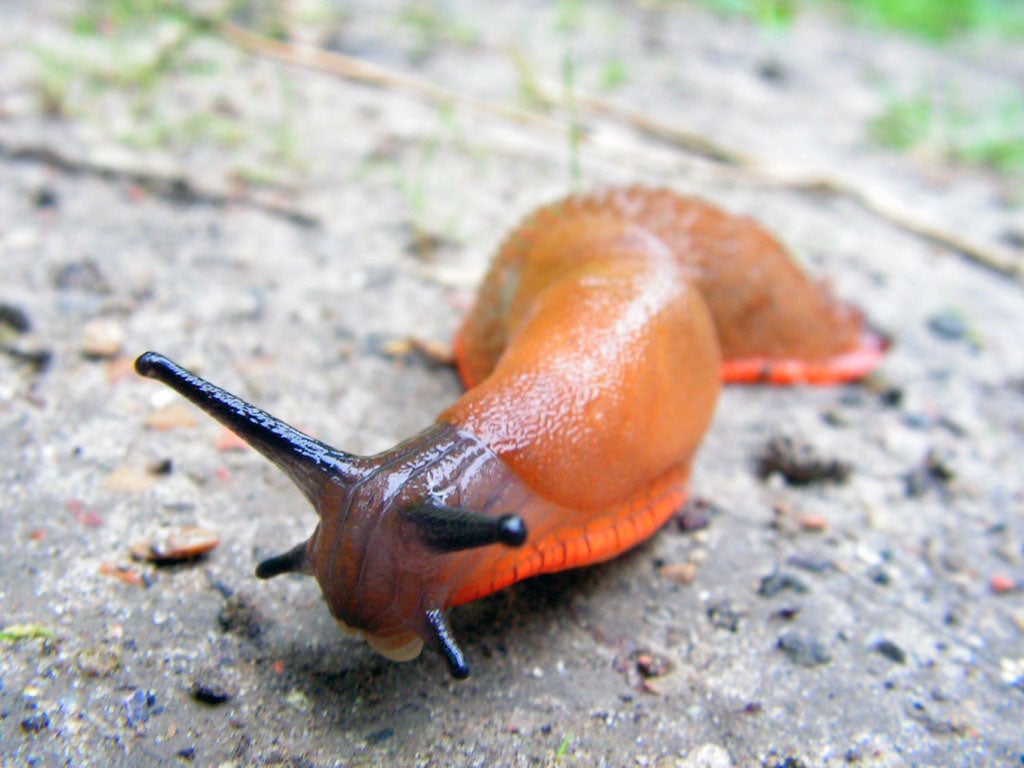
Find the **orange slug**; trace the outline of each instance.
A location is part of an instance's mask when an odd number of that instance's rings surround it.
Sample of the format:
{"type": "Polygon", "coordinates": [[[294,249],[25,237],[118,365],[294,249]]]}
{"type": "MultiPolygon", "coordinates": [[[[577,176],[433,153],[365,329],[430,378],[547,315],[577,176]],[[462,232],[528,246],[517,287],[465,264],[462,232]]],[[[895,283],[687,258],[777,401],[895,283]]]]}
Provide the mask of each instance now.
{"type": "Polygon", "coordinates": [[[468,665],[449,628],[444,609],[481,597],[528,577],[607,560],[650,536],[680,508],[686,497],[691,461],[710,424],[722,381],[829,384],[854,380],[879,365],[887,343],[867,328],[862,316],[801,273],[780,243],[756,223],[671,191],[628,188],[569,198],[534,212],[503,244],[455,341],[456,362],[468,390],[425,431],[381,454],[361,458],[329,447],[150,351],[137,359],[137,372],[166,383],[231,429],[288,474],[315,507],[320,519],[309,540],[258,565],[259,578],[295,571],[316,576],[333,615],[347,627],[361,631],[376,650],[398,661],[414,658],[426,643],[442,654],[455,678],[468,676],[468,665]]]}

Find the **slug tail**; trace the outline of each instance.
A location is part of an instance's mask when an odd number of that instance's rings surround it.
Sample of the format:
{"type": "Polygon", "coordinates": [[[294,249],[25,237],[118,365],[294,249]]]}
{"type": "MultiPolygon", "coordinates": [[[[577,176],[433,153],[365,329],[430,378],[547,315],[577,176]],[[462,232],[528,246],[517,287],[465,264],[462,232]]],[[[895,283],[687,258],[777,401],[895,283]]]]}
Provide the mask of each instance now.
{"type": "Polygon", "coordinates": [[[723,360],[721,367],[722,378],[725,383],[788,385],[803,384],[826,386],[847,383],[859,380],[871,374],[882,362],[891,344],[890,339],[884,335],[864,328],[855,347],[820,361],[812,361],[794,358],[745,357],[723,360]]]}
{"type": "Polygon", "coordinates": [[[166,357],[156,352],[146,352],[135,361],[135,369],[139,375],[157,380],[173,389],[235,433],[287,474],[318,510],[324,487],[332,482],[350,485],[363,477],[362,460],[333,448],[305,434],[266,412],[188,371],[166,357]]]}

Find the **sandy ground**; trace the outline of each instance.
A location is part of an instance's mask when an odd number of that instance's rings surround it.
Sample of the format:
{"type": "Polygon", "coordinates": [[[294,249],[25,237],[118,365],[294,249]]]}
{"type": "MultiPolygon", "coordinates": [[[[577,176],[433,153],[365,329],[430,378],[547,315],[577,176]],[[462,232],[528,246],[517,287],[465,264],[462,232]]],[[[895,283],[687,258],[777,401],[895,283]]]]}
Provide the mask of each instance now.
{"type": "MultiPolygon", "coordinates": [[[[707,528],[685,533],[675,523],[616,562],[522,584],[452,612],[474,674],[454,683],[435,654],[395,665],[336,629],[312,580],[256,581],[254,563],[309,535],[314,515],[288,482],[251,451],[232,450],[215,424],[128,369],[132,356],[153,347],[334,445],[362,454],[380,450],[421,429],[460,392],[453,372],[392,344],[409,336],[447,343],[497,242],[525,213],[569,190],[569,149],[564,133],[476,108],[281,64],[208,36],[189,44],[185,62],[143,98],[131,88],[65,81],[63,115],[44,108],[45,54],[94,55],[87,40],[70,37],[66,4],[7,0],[0,7],[0,247],[5,354],[0,354],[0,629],[0,752],[4,765],[372,765],[786,766],[1019,765],[1024,758],[1024,299],[1022,285],[891,223],[848,196],[799,190],[691,153],[582,105],[581,186],[642,182],[699,194],[737,212],[756,215],[896,341],[883,369],[866,385],[827,389],[730,388],[695,468],[693,494],[714,505],[707,528]],[[847,482],[797,487],[755,474],[755,456],[773,436],[786,435],[852,467],[847,482]],[[131,559],[130,545],[164,528],[194,524],[217,531],[222,544],[198,561],[163,567],[131,559]],[[113,326],[111,341],[87,341],[86,326],[99,319],[113,326]],[[157,124],[172,134],[162,143],[137,140],[157,124]],[[203,132],[186,118],[219,115],[203,132]],[[18,309],[32,326],[18,333],[18,309]]],[[[791,172],[828,174],[891,199],[925,220],[1024,260],[1021,179],[939,164],[928,153],[895,156],[869,143],[865,126],[893,94],[937,83],[983,101],[1024,83],[1021,49],[995,42],[934,48],[809,17],[779,32],[677,6],[589,3],[572,36],[576,88],[791,172]],[[625,65],[623,84],[602,92],[610,62],[625,65]]],[[[532,78],[559,97],[565,37],[549,3],[480,4],[445,3],[440,25],[411,21],[403,3],[346,4],[342,16],[297,30],[309,40],[406,72],[462,95],[522,109],[532,78]]]]}

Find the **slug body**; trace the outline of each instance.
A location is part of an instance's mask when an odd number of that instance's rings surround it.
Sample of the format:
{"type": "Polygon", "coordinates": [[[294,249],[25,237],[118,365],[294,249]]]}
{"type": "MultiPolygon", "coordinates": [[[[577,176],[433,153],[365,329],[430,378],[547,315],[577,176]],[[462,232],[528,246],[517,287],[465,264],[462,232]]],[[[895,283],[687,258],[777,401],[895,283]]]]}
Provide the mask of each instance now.
{"type": "Polygon", "coordinates": [[[456,361],[468,391],[421,434],[379,455],[359,458],[328,447],[151,352],[137,360],[138,372],[164,381],[227,425],[286,472],[311,501],[321,519],[309,540],[258,567],[261,578],[295,570],[317,577],[334,617],[362,632],[376,649],[393,659],[413,658],[425,642],[441,652],[455,677],[468,675],[466,662],[448,627],[443,609],[486,595],[524,578],[609,559],[651,535],[684,503],[693,456],[711,421],[722,381],[834,384],[864,376],[880,362],[886,343],[866,329],[861,315],[806,278],[777,241],[755,222],[728,214],[704,202],[662,190],[618,189],[548,205],[531,216],[505,242],[483,283],[475,305],[455,338],[456,361]]]}

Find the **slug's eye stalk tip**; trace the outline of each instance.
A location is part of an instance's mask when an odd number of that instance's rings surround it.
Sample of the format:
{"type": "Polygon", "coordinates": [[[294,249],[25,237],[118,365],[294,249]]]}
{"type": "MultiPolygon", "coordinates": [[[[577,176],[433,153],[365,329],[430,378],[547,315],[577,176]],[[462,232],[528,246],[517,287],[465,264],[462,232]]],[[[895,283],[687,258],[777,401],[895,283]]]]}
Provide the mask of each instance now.
{"type": "Polygon", "coordinates": [[[497,525],[498,533],[500,537],[500,543],[513,547],[518,547],[524,545],[528,536],[526,524],[520,516],[512,514],[507,514],[498,518],[497,525]]]}
{"type": "Polygon", "coordinates": [[[453,637],[451,629],[446,617],[440,609],[433,609],[426,612],[425,619],[431,633],[430,642],[444,658],[453,677],[460,680],[468,677],[470,672],[463,653],[453,637]]]}
{"type": "Polygon", "coordinates": [[[173,369],[174,365],[168,358],[154,351],[147,351],[139,356],[135,361],[134,366],[136,373],[144,377],[157,379],[161,378],[161,373],[165,373],[173,369]]]}
{"type": "Polygon", "coordinates": [[[403,515],[415,525],[420,539],[425,546],[439,553],[455,552],[495,544],[520,547],[526,541],[527,533],[525,522],[518,515],[507,514],[494,518],[461,508],[424,504],[404,510],[403,515]]]}

